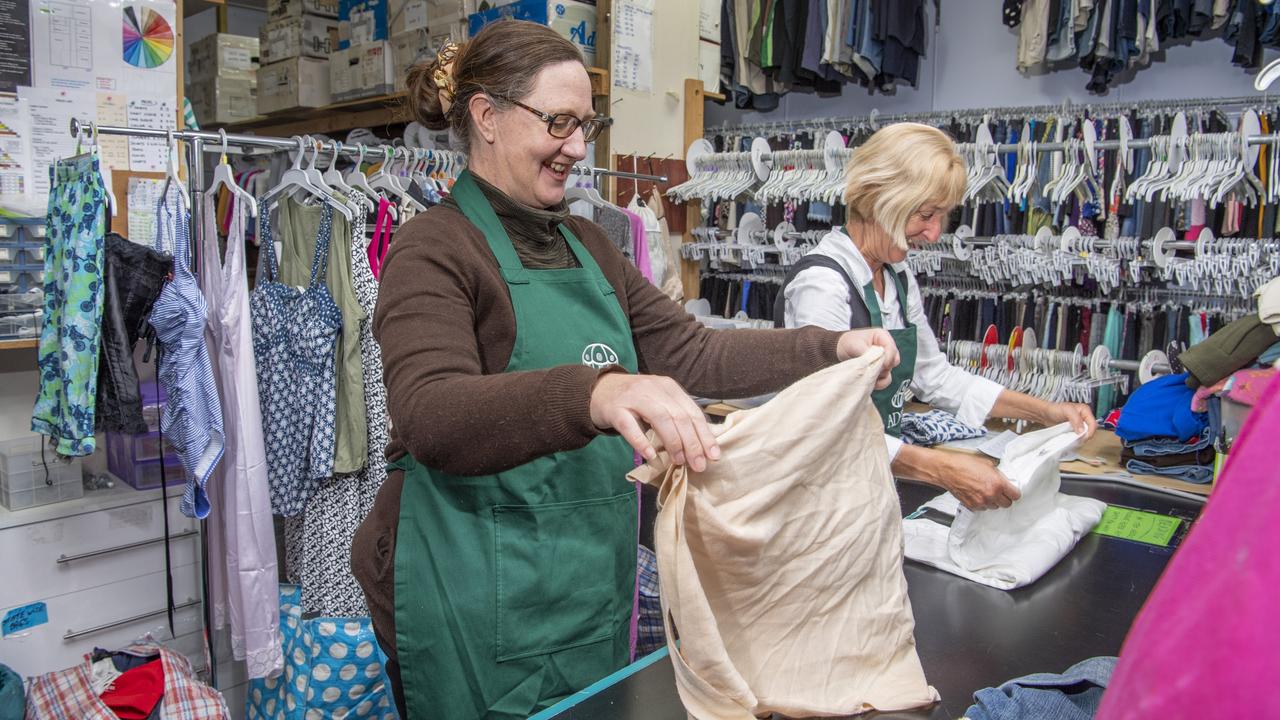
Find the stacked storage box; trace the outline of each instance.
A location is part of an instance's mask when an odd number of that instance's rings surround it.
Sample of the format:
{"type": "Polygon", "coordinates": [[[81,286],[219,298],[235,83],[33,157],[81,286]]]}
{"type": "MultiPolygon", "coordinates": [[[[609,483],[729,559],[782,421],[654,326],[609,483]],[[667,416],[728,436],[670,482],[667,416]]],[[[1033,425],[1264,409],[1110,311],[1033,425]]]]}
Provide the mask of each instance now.
{"type": "Polygon", "coordinates": [[[187,66],[187,95],[191,100],[198,122],[203,126],[219,125],[247,120],[257,115],[257,72],[259,65],[259,38],[216,33],[192,44],[187,66]]]}
{"type": "Polygon", "coordinates": [[[162,469],[168,486],[184,484],[184,471],[178,457],[166,438],[162,448],[159,424],[165,401],[164,392],[153,382],[144,382],[141,386],[144,419],[149,429],[147,433],[133,436],[110,432],[106,433],[106,441],[108,468],[110,473],[136,489],[142,490],[156,488],[161,485],[162,469]]]}
{"type": "Polygon", "coordinates": [[[65,500],[80,498],[83,494],[83,488],[80,459],[75,459],[69,462],[59,458],[54,451],[44,446],[47,440],[43,435],[30,434],[0,442],[0,504],[10,511],[14,511],[65,500]]]}
{"type": "Polygon", "coordinates": [[[332,103],[328,63],[331,56],[339,49],[338,0],[270,0],[268,7],[269,22],[261,28],[259,44],[262,64],[258,71],[258,113],[267,114],[307,107],[322,107],[332,103]]]}
{"type": "Polygon", "coordinates": [[[44,280],[46,227],[43,219],[20,219],[2,218],[0,222],[0,294],[26,293],[30,291],[42,289],[44,280]]]}

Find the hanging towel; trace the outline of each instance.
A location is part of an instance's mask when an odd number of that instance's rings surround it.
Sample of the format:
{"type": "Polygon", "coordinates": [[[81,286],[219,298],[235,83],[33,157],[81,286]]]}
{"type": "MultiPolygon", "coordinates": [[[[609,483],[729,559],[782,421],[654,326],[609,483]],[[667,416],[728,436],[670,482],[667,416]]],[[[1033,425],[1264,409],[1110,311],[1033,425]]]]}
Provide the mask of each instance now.
{"type": "MultiPolygon", "coordinates": [[[[950,528],[925,518],[903,520],[906,557],[982,584],[1008,591],[1035,582],[1069,553],[1083,535],[1093,529],[1100,520],[1106,504],[1094,499],[1069,496],[1059,492],[1061,478],[1058,467],[1061,456],[1078,446],[1079,440],[1067,423],[1024,435],[1010,443],[998,468],[1022,492],[1021,498],[1008,508],[984,511],[975,513],[955,504],[955,518],[950,528]]],[[[936,504],[949,504],[949,501],[936,500],[936,504]]]]}
{"type": "Polygon", "coordinates": [[[659,487],[660,509],[655,528],[662,605],[679,694],[691,716],[700,720],[749,720],[774,712],[793,717],[847,715],[872,710],[892,711],[928,705],[939,697],[926,682],[913,640],[914,623],[902,569],[900,511],[878,418],[870,396],[883,356],[878,349],[802,379],[760,408],[735,413],[717,430],[722,457],[701,474],[671,463],[666,453],[629,474],[630,479],[659,487]]]}

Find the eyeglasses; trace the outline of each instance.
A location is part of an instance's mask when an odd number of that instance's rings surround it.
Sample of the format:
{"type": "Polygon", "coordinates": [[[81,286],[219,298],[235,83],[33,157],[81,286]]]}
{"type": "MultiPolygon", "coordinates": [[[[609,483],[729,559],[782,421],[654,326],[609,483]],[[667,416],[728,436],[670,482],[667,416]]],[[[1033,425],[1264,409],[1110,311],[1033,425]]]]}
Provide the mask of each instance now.
{"type": "Polygon", "coordinates": [[[612,118],[599,117],[587,120],[583,120],[574,115],[567,113],[550,114],[513,100],[514,104],[528,111],[547,123],[547,131],[553,137],[561,139],[567,139],[579,128],[583,129],[584,141],[588,143],[592,142],[598,138],[602,131],[612,123],[612,118]]]}

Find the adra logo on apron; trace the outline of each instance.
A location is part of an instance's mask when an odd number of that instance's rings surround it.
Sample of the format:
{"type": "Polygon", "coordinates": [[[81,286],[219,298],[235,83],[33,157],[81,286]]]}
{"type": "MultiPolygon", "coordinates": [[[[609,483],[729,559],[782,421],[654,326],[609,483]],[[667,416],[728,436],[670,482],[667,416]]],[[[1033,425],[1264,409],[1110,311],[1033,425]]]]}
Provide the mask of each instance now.
{"type": "Polygon", "coordinates": [[[619,358],[616,352],[608,345],[601,343],[593,343],[585,348],[581,357],[583,364],[598,370],[618,363],[619,358]]]}
{"type": "Polygon", "coordinates": [[[888,415],[885,419],[886,427],[896,427],[901,424],[902,416],[902,410],[906,402],[911,396],[911,392],[910,388],[911,378],[906,378],[901,383],[898,388],[890,399],[891,410],[889,410],[888,415]]]}

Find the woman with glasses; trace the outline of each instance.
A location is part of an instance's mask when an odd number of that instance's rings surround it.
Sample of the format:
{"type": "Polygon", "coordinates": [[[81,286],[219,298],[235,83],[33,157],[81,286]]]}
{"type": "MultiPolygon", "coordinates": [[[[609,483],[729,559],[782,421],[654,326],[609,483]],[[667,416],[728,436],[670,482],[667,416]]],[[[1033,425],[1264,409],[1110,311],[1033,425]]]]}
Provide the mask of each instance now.
{"type": "Polygon", "coordinates": [[[525,718],[623,667],[629,661],[636,579],[638,499],[626,477],[637,457],[657,455],[645,432],[651,429],[676,462],[701,470],[720,453],[703,414],[687,393],[736,398],[778,390],[802,376],[877,346],[885,347],[884,382],[896,361],[896,348],[882,329],[839,333],[821,330],[708,331],[647,281],[590,221],[568,215],[564,197],[569,171],[608,122],[593,111],[590,81],[577,48],[545,26],[507,19],[488,26],[463,47],[449,46],[408,75],[413,115],[428,128],[448,129],[469,163],[446,202],[415,217],[397,232],[383,269],[374,327],[383,354],[392,430],[387,456],[392,470],[354,540],[352,567],[365,592],[402,718],[525,718]]]}

